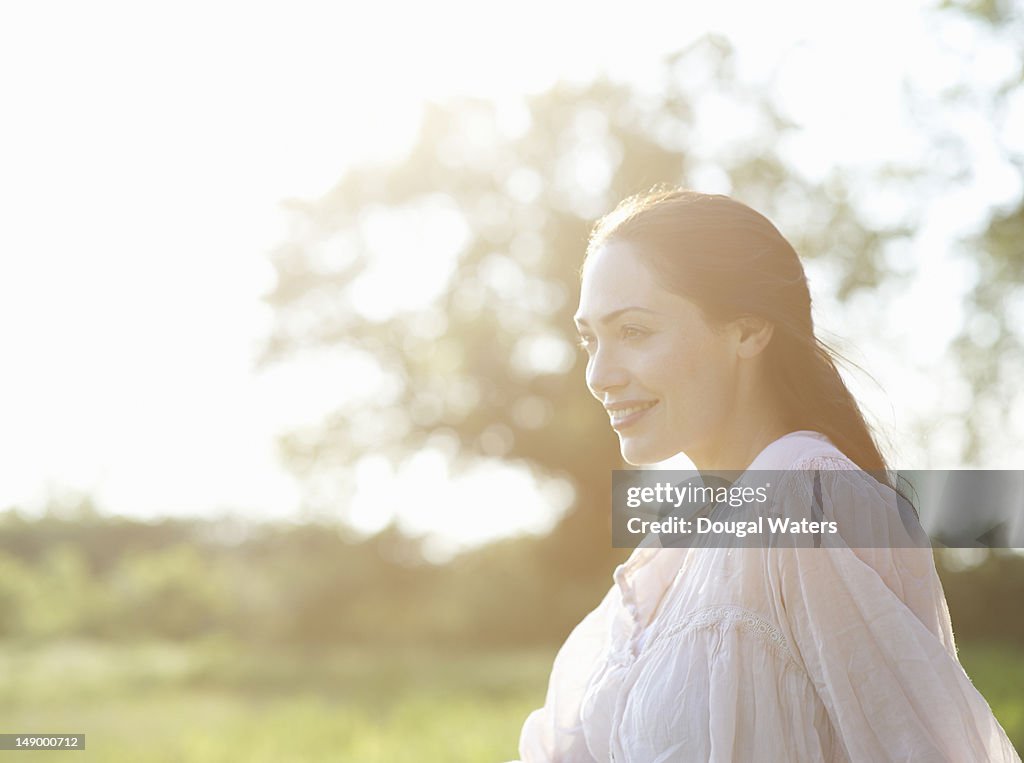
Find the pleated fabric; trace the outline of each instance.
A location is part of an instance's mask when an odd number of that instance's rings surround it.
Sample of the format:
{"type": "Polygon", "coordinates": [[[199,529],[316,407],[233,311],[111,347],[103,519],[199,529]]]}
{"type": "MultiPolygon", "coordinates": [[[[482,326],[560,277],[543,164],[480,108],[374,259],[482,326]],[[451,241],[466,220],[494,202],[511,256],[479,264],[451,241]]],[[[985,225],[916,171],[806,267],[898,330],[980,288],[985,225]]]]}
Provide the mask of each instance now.
{"type": "Polygon", "coordinates": [[[957,761],[1018,761],[1022,760],[958,661],[947,607],[930,548],[914,547],[897,536],[914,531],[900,514],[891,490],[861,471],[821,433],[800,430],[770,443],[747,470],[791,470],[793,484],[778,493],[794,505],[777,507],[791,517],[812,505],[818,518],[838,522],[839,533],[824,540],[821,548],[661,548],[653,535],[613,572],[613,583],[601,603],[575,627],[555,657],[544,705],[527,716],[520,736],[519,763],[667,763],[671,761],[810,761],[957,761]],[[882,539],[874,544],[860,544],[863,538],[882,539]]]}

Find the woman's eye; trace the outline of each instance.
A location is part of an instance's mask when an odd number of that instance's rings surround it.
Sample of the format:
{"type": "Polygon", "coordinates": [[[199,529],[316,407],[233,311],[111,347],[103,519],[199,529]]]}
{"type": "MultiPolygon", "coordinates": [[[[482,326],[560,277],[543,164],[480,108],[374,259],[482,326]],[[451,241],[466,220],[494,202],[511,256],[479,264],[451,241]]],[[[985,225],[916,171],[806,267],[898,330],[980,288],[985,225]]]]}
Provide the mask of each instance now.
{"type": "Polygon", "coordinates": [[[630,326],[626,326],[622,328],[622,336],[624,339],[637,338],[643,336],[646,332],[638,327],[630,326]]]}
{"type": "Polygon", "coordinates": [[[576,345],[581,349],[589,352],[591,345],[592,341],[591,337],[584,335],[580,335],[576,345]]]}

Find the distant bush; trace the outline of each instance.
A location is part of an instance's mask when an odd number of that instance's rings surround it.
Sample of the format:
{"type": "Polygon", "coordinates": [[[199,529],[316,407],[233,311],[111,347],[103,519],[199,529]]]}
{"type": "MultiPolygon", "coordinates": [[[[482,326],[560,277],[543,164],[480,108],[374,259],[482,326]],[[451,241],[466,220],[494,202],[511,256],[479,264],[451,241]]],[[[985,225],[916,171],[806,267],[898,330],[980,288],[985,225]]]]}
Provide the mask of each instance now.
{"type": "MultiPolygon", "coordinates": [[[[153,638],[184,640],[220,635],[254,644],[320,646],[349,643],[389,645],[506,646],[558,644],[610,587],[613,565],[584,576],[565,567],[566,557],[557,553],[558,536],[510,538],[464,554],[441,566],[425,562],[415,541],[391,526],[376,536],[358,540],[343,528],[327,524],[263,524],[208,520],[171,520],[155,523],[90,514],[27,519],[11,511],[0,515],[0,637],[35,640],[74,636],[115,640],[153,638]]],[[[1024,599],[1024,556],[992,553],[982,563],[964,567],[940,552],[937,557],[957,637],[1024,644],[1024,613],[1011,605],[1024,599]]]]}

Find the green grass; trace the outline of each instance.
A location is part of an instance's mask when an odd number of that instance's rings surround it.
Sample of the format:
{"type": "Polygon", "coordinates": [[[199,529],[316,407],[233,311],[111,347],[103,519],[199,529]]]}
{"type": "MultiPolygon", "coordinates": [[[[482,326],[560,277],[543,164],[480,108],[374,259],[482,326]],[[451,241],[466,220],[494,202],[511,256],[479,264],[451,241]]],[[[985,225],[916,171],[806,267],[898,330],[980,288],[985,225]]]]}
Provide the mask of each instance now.
{"type": "MultiPolygon", "coordinates": [[[[125,645],[67,643],[33,647],[9,644],[0,649],[0,715],[3,732],[86,733],[86,752],[32,752],[31,761],[100,761],[104,763],[183,761],[200,763],[353,761],[359,763],[497,762],[515,758],[519,731],[526,714],[541,703],[555,649],[446,653],[421,650],[333,649],[317,655],[246,649],[225,643],[211,642],[186,646],[162,644],[125,645]]],[[[1024,650],[997,646],[961,645],[961,661],[1020,750],[1024,736],[1024,650]]],[[[26,759],[22,752],[0,752],[0,761],[26,759]]]]}
{"type": "MultiPolygon", "coordinates": [[[[318,655],[241,649],[228,644],[181,646],[162,644],[115,646],[103,644],[66,643],[34,648],[9,645],[0,651],[0,696],[3,733],[86,733],[86,752],[32,752],[32,761],[194,761],[201,763],[252,761],[347,761],[393,763],[436,761],[502,761],[515,758],[519,731],[526,714],[541,702],[554,649],[450,654],[413,650],[400,651],[337,649],[318,655]]],[[[0,759],[25,757],[22,752],[0,752],[0,759]]]]}
{"type": "Polygon", "coordinates": [[[960,661],[971,680],[988,702],[997,718],[1020,753],[1024,754],[1024,648],[1004,645],[967,644],[958,646],[960,661]]]}

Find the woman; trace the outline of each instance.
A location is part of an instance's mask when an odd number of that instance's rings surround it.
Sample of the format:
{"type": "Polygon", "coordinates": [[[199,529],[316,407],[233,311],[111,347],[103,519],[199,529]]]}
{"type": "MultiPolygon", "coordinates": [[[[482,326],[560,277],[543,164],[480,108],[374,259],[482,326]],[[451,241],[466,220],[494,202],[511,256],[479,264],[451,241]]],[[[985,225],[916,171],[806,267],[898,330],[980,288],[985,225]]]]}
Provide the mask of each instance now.
{"type": "Polygon", "coordinates": [[[1009,740],[957,660],[949,616],[930,548],[872,547],[844,542],[844,533],[892,525],[892,488],[866,471],[885,473],[885,462],[830,353],[814,335],[808,286],[798,255],[766,217],[726,196],[670,188],[630,198],[595,225],[584,260],[577,324],[588,358],[586,385],[607,411],[628,464],[652,464],[684,452],[703,474],[725,470],[782,470],[794,476],[789,494],[811,495],[801,476],[817,473],[813,496],[826,519],[836,521],[841,534],[816,548],[639,548],[613,572],[614,583],[601,603],[573,630],[555,659],[544,706],[529,715],[522,730],[519,750],[522,763],[729,761],[1020,761],[1009,740]]]}

